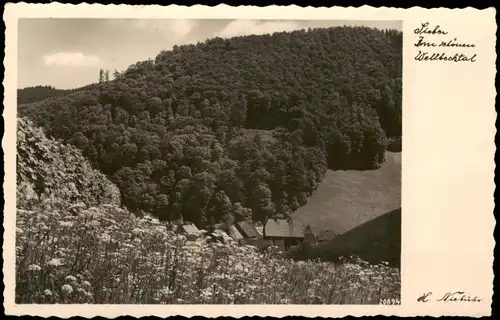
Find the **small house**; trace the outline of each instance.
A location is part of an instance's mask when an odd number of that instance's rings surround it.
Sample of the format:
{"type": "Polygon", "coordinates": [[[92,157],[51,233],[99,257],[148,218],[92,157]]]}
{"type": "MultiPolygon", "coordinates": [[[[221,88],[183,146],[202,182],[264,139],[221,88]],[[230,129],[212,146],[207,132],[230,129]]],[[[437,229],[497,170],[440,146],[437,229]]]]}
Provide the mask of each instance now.
{"type": "Polygon", "coordinates": [[[304,229],[302,225],[295,222],[291,220],[281,220],[269,219],[266,223],[264,229],[264,239],[271,240],[273,244],[279,247],[287,249],[292,246],[296,245],[300,243],[304,240],[304,229]]]}
{"type": "Polygon", "coordinates": [[[188,240],[193,240],[197,238],[200,234],[200,233],[197,227],[193,224],[186,224],[179,226],[179,227],[178,232],[186,236],[188,240]]]}
{"type": "Polygon", "coordinates": [[[231,225],[229,228],[229,237],[230,235],[233,239],[238,241],[239,240],[243,239],[244,237],[234,225],[231,225]]]}
{"type": "Polygon", "coordinates": [[[242,221],[235,223],[234,226],[244,238],[256,239],[259,238],[259,233],[256,228],[253,224],[247,221],[242,221]]]}

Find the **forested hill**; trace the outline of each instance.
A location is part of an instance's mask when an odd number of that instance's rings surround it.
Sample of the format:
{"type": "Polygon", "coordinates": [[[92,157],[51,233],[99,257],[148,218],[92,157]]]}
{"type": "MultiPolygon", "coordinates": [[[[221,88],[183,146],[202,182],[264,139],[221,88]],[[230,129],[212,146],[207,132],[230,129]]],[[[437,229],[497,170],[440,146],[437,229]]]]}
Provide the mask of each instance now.
{"type": "Polygon", "coordinates": [[[163,219],[183,218],[201,225],[250,217],[260,220],[277,215],[286,215],[305,203],[323,177],[327,168],[364,170],[376,168],[383,162],[388,137],[401,136],[402,32],[384,31],[362,27],[337,27],[225,39],[217,38],[196,45],[176,46],[170,51],[163,51],[155,59],[137,63],[111,81],[103,81],[97,89],[84,89],[19,107],[20,114],[28,117],[54,137],[63,139],[75,145],[120,188],[123,203],[131,209],[148,211],[163,219]]]}
{"type": "Polygon", "coordinates": [[[73,89],[58,89],[52,86],[46,85],[42,86],[42,85],[35,86],[23,88],[17,90],[17,101],[18,105],[27,104],[36,102],[41,101],[48,98],[52,98],[62,96],[76,91],[88,89],[96,88],[95,83],[81,88],[73,89]]]}

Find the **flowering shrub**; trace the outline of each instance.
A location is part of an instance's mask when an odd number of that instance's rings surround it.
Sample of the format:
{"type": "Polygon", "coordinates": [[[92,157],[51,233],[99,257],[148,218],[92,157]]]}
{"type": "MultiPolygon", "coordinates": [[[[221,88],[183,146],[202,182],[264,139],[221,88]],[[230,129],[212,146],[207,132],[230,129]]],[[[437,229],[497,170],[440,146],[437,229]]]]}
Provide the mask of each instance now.
{"type": "Polygon", "coordinates": [[[346,260],[339,264],[325,263],[317,261],[296,262],[271,253],[259,253],[255,247],[239,245],[233,242],[223,243],[209,241],[205,238],[189,241],[183,236],[170,231],[157,220],[149,217],[139,219],[127,211],[111,205],[102,205],[98,207],[73,206],[74,215],[65,210],[45,209],[39,211],[17,210],[16,268],[17,272],[16,303],[66,303],[125,304],[150,303],[175,304],[236,304],[240,303],[291,304],[337,304],[342,303],[357,304],[376,303],[389,299],[399,301],[400,289],[400,271],[384,265],[371,265],[359,260],[346,260]]]}
{"type": "Polygon", "coordinates": [[[36,127],[27,119],[19,118],[17,129],[17,199],[18,207],[27,208],[40,201],[54,205],[58,203],[62,205],[66,203],[79,202],[92,205],[107,203],[119,204],[121,196],[118,188],[109,181],[104,174],[92,168],[91,166],[78,149],[47,138],[41,129],[36,127]]]}

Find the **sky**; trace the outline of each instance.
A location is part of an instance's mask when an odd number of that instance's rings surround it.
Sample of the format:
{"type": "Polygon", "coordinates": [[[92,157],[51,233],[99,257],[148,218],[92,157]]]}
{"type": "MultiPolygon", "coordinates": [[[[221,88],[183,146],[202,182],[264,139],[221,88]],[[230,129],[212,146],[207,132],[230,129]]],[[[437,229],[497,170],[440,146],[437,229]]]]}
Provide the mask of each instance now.
{"type": "Polygon", "coordinates": [[[122,71],[139,61],[154,59],[161,50],[169,50],[175,45],[179,45],[202,42],[208,38],[219,37],[227,38],[240,35],[261,34],[311,28],[350,25],[362,25],[383,29],[388,28],[402,30],[402,21],[350,21],[332,20],[328,21],[310,20],[220,20],[198,19],[184,20],[162,19],[94,19],[82,18],[62,19],[41,18],[37,19],[19,19],[18,30],[18,88],[40,85],[50,85],[60,89],[75,88],[97,82],[100,69],[117,70],[122,71]]]}

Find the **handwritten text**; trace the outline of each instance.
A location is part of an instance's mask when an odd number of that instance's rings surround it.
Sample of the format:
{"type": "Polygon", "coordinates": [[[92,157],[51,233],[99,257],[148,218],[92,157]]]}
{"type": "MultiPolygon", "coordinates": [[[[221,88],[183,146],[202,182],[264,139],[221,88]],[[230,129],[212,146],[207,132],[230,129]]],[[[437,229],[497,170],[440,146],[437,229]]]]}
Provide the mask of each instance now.
{"type": "Polygon", "coordinates": [[[417,300],[419,302],[425,303],[433,301],[444,303],[462,302],[467,303],[477,303],[483,300],[477,296],[470,295],[463,291],[456,291],[454,292],[448,292],[443,295],[436,296],[438,297],[433,299],[433,292],[427,292],[418,297],[417,300]]]}
{"type": "Polygon", "coordinates": [[[476,44],[460,41],[457,37],[447,38],[448,32],[439,25],[432,26],[427,22],[423,22],[420,27],[414,29],[414,34],[418,35],[414,46],[420,49],[414,59],[418,61],[435,61],[458,62],[476,62],[477,54],[463,51],[464,52],[446,52],[448,48],[459,49],[466,49],[475,48],[476,44]],[[434,52],[425,51],[428,49],[440,49],[434,52]]]}

